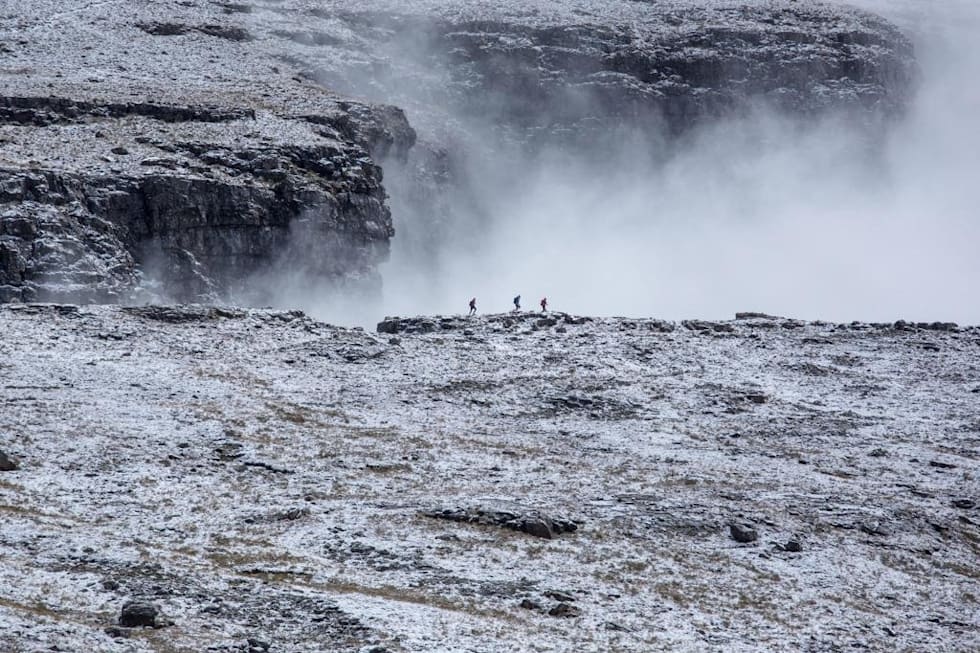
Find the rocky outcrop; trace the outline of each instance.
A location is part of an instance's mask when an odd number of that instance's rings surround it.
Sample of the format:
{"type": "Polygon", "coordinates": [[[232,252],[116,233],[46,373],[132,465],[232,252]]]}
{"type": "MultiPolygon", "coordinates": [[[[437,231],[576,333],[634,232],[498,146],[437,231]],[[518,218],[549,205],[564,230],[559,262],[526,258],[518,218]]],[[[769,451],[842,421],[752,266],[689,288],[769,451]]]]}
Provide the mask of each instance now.
{"type": "Polygon", "coordinates": [[[546,515],[539,511],[520,506],[508,505],[506,506],[480,506],[464,508],[460,507],[423,511],[424,516],[432,518],[470,524],[501,527],[545,539],[553,539],[563,533],[575,532],[579,525],[571,519],[546,515]]]}
{"type": "Polygon", "coordinates": [[[520,139],[570,141],[631,127],[652,135],[681,132],[704,120],[743,111],[760,102],[798,116],[846,108],[877,117],[898,113],[904,105],[915,70],[910,42],[893,26],[879,18],[850,8],[789,0],[761,4],[734,0],[718,2],[545,2],[530,10],[524,2],[396,2],[377,0],[350,7],[349,3],[326,2],[307,18],[304,29],[281,27],[275,34],[306,51],[310,76],[346,92],[370,93],[410,105],[438,97],[428,108],[506,130],[520,139]],[[371,61],[371,80],[364,80],[364,60],[371,61]],[[315,57],[316,50],[341,56],[315,57]]]}
{"type": "Polygon", "coordinates": [[[0,301],[108,302],[153,299],[271,303],[275,277],[284,277],[375,291],[381,286],[376,266],[386,259],[393,228],[377,157],[404,158],[416,138],[401,109],[349,101],[282,74],[264,49],[245,45],[252,40],[234,18],[215,7],[184,7],[182,22],[161,22],[152,7],[129,15],[78,3],[79,19],[47,28],[42,7],[24,6],[0,20],[0,35],[19,29],[25,38],[4,42],[3,92],[0,107],[0,301]],[[104,57],[115,64],[92,69],[91,57],[104,57]],[[163,57],[154,51],[162,39],[172,41],[163,57]],[[232,62],[241,69],[241,80],[227,74],[232,62]]]}
{"type": "MultiPolygon", "coordinates": [[[[379,169],[358,144],[335,139],[320,126],[321,134],[310,144],[266,144],[238,147],[212,139],[170,143],[114,145],[119,153],[109,171],[0,167],[0,295],[4,300],[83,301],[116,301],[128,298],[143,278],[159,283],[161,294],[181,300],[213,299],[243,293],[249,276],[276,265],[300,265],[310,275],[330,279],[372,279],[377,264],[385,258],[392,229],[379,169]],[[145,156],[163,147],[165,156],[145,156]]],[[[112,143],[118,143],[126,137],[114,128],[112,143]]],[[[109,150],[109,144],[95,143],[92,148],[109,150]]],[[[40,108],[35,115],[52,114],[40,108]]]]}

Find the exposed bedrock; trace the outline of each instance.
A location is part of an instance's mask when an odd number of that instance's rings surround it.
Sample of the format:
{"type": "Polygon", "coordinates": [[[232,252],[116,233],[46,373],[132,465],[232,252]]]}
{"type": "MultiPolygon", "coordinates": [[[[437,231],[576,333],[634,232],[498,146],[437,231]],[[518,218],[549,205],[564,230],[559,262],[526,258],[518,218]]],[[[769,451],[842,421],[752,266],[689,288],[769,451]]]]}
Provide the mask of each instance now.
{"type": "Polygon", "coordinates": [[[591,2],[579,0],[487,3],[468,0],[454,2],[371,0],[355,4],[331,1],[299,4],[308,7],[302,26],[291,23],[292,15],[281,11],[272,20],[283,23],[272,32],[295,46],[313,66],[306,73],[336,89],[432,111],[489,121],[533,140],[547,135],[565,140],[626,125],[678,133],[706,119],[728,115],[762,103],[800,116],[847,108],[874,119],[901,111],[915,73],[911,42],[885,20],[852,8],[787,0],[753,4],[743,0],[650,2],[633,1],[591,2]]]}
{"type": "Polygon", "coordinates": [[[376,267],[387,257],[393,227],[377,158],[404,159],[416,136],[399,108],[346,100],[299,78],[249,39],[230,38],[244,28],[216,6],[131,7],[120,13],[116,4],[38,2],[0,17],[0,228],[0,301],[136,301],[152,299],[272,304],[278,277],[376,293],[381,283],[376,267]],[[146,29],[159,11],[204,28],[191,30],[146,29]]]}
{"type": "Polygon", "coordinates": [[[465,242],[485,224],[494,221],[500,195],[520,195],[540,167],[561,168],[567,161],[600,174],[631,159],[664,161],[698,128],[721,119],[749,117],[768,111],[802,123],[832,116],[875,138],[903,110],[914,87],[916,68],[911,41],[892,24],[874,15],[841,5],[783,0],[761,3],[738,0],[611,1],[557,0],[480,2],[476,0],[398,2],[394,0],[328,1],[318,2],[255,3],[249,24],[282,42],[288,59],[306,78],[338,91],[404,107],[419,136],[408,166],[386,166],[402,248],[423,266],[441,257],[440,242],[465,242]]]}
{"type": "Polygon", "coordinates": [[[71,131],[72,147],[81,149],[76,160],[29,161],[25,167],[0,166],[0,297],[4,300],[46,300],[115,301],[132,299],[135,288],[184,301],[232,297],[252,301],[268,301],[245,286],[254,274],[289,271],[341,283],[378,284],[376,265],[385,258],[392,229],[380,169],[368,155],[369,142],[351,132],[347,116],[337,130],[328,116],[309,116],[289,122],[271,115],[260,118],[219,110],[212,114],[205,108],[139,107],[122,126],[110,115],[115,108],[104,105],[74,105],[59,98],[9,98],[0,101],[0,119],[12,116],[2,110],[15,104],[18,123],[49,124],[43,133],[29,126],[9,131],[17,144],[37,148],[38,155],[58,149],[51,137],[71,131]],[[226,129],[256,129],[245,144],[212,128],[214,122],[226,129]],[[184,134],[155,135],[158,124],[180,123],[184,134]],[[299,132],[290,140],[261,136],[285,128],[299,132]],[[105,163],[91,167],[90,156],[105,163]],[[136,134],[123,131],[137,125],[136,134]]]}

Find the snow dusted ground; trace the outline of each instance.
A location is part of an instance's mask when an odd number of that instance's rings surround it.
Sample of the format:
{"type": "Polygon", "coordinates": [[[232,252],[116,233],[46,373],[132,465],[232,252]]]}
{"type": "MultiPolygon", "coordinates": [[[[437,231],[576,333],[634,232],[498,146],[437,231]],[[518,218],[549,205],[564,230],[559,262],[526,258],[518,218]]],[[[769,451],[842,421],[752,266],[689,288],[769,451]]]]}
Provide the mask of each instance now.
{"type": "Polygon", "coordinates": [[[390,651],[738,651],[783,650],[971,651],[980,649],[980,513],[980,328],[839,325],[760,317],[721,323],[673,324],[650,320],[556,318],[555,324],[531,314],[395,321],[387,326],[431,333],[374,334],[317,323],[299,314],[192,307],[161,309],[12,305],[0,308],[0,450],[16,458],[19,469],[0,473],[0,627],[4,651],[390,651]],[[422,513],[445,508],[529,510],[578,521],[577,531],[546,539],[502,528],[434,519],[422,513]],[[146,598],[162,609],[164,629],[111,629],[125,600],[146,598]],[[728,535],[731,522],[753,526],[759,540],[741,545],[728,535]],[[790,539],[803,545],[800,553],[783,550],[790,539]]]}

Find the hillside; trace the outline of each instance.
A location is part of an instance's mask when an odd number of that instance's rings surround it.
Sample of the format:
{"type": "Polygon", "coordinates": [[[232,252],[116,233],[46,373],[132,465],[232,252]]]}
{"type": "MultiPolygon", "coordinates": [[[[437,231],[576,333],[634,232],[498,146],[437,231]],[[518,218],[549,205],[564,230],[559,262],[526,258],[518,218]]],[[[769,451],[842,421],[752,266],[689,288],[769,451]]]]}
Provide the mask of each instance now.
{"type": "Polygon", "coordinates": [[[833,324],[751,315],[724,322],[594,319],[531,313],[384,321],[378,334],[321,324],[298,313],[198,307],[81,307],[66,305],[0,306],[0,448],[17,469],[0,472],[0,628],[7,651],[541,651],[976,650],[980,645],[976,559],[980,550],[980,423],[978,419],[980,328],[944,324],[833,324]],[[117,622],[125,602],[145,600],[158,609],[155,628],[123,628],[117,622]]]}

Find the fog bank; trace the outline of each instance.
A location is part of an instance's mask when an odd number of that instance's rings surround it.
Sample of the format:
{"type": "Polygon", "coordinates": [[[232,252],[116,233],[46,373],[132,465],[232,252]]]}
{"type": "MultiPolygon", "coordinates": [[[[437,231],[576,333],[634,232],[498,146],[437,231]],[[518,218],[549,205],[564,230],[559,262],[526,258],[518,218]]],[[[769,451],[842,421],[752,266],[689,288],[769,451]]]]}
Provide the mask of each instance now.
{"type": "Polygon", "coordinates": [[[980,267],[975,251],[980,241],[976,180],[980,171],[980,90],[980,42],[975,39],[978,9],[973,5],[929,3],[890,13],[914,38],[922,70],[921,85],[907,117],[891,129],[883,146],[872,146],[843,120],[831,118],[805,129],[760,110],[755,116],[702,128],[665,162],[649,160],[633,150],[607,162],[552,154],[529,160],[491,159],[480,162],[487,185],[478,219],[459,206],[459,227],[445,241],[418,248],[421,239],[396,193],[392,198],[396,229],[391,262],[382,269],[385,286],[381,311],[388,314],[461,313],[474,295],[482,312],[507,310],[516,293],[530,306],[546,295],[554,309],[597,315],[724,318],[739,310],[759,310],[804,318],[836,320],[947,320],[980,323],[980,307],[975,300],[980,267]]]}

